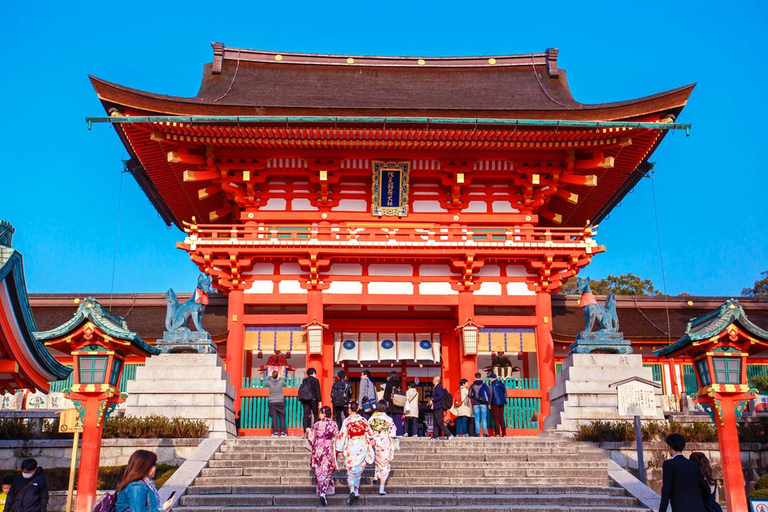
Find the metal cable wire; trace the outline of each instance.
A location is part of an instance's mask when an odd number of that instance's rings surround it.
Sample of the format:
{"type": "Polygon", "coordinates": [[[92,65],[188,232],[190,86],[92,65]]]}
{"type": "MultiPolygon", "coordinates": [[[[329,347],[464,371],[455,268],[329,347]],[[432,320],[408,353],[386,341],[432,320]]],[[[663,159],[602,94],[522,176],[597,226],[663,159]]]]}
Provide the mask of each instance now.
{"type": "Polygon", "coordinates": [[[651,178],[653,207],[659,258],[662,278],[662,282],[666,313],[668,342],[671,342],[671,326],[668,301],[668,296],[665,275],[664,266],[660,236],[655,187],[655,169],[654,164],[652,164],[650,180],[651,178]]]}

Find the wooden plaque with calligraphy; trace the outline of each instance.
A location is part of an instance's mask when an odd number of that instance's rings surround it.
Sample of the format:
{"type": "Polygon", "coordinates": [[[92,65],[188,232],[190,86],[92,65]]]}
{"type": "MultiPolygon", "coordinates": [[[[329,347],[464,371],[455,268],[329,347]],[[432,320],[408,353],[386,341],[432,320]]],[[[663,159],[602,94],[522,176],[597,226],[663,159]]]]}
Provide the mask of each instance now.
{"type": "Polygon", "coordinates": [[[372,196],[371,211],[373,215],[380,216],[384,215],[393,216],[406,216],[408,212],[409,180],[410,162],[374,161],[373,166],[372,196]]]}

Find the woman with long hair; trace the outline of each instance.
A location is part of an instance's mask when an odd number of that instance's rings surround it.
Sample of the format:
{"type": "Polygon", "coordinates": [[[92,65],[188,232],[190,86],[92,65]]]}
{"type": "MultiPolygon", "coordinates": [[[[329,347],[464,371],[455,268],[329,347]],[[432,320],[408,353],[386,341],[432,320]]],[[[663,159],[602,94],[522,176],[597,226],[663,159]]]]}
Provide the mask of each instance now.
{"type": "Polygon", "coordinates": [[[379,482],[379,495],[385,495],[385,485],[391,471],[391,463],[394,458],[395,452],[395,447],[394,438],[396,438],[396,428],[392,418],[385,413],[388,404],[383,400],[378,402],[376,411],[369,420],[369,425],[371,429],[375,443],[374,451],[375,455],[375,466],[374,483],[379,482]]]}
{"type": "Polygon", "coordinates": [[[717,481],[714,476],[714,472],[710,462],[704,453],[700,452],[692,452],[689,459],[699,464],[703,475],[706,482],[709,486],[711,492],[708,500],[706,504],[708,510],[714,512],[722,512],[722,508],[717,500],[717,481]]]}
{"type": "Polygon", "coordinates": [[[116,490],[117,494],[116,512],[124,512],[128,510],[132,512],[160,512],[169,510],[173,503],[173,499],[169,499],[160,506],[159,501],[159,492],[153,481],[157,467],[157,457],[155,453],[145,450],[137,450],[130,457],[122,479],[116,490]]]}
{"type": "Polygon", "coordinates": [[[339,429],[332,418],[332,412],[330,406],[322,406],[319,411],[319,421],[314,424],[309,431],[307,439],[311,447],[310,467],[315,471],[316,487],[316,493],[319,497],[322,505],[327,506],[327,496],[335,493],[333,474],[337,467],[336,452],[334,444],[339,433],[339,429]]]}
{"type": "Polygon", "coordinates": [[[347,502],[350,506],[359,496],[360,479],[366,464],[374,463],[374,455],[373,448],[375,444],[370,426],[365,418],[358,414],[359,404],[355,401],[348,403],[348,417],[344,419],[339,437],[337,450],[343,451],[346,466],[348,485],[350,492],[347,502]]]}

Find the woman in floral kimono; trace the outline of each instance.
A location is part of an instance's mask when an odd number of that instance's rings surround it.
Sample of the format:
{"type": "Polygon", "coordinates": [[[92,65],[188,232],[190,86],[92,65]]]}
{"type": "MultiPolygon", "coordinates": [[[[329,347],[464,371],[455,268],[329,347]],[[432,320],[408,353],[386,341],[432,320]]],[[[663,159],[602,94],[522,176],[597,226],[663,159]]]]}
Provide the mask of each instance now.
{"type": "Polygon", "coordinates": [[[346,463],[347,477],[350,493],[347,502],[350,506],[359,496],[360,478],[366,464],[374,462],[373,446],[375,445],[369,425],[366,419],[358,414],[359,405],[355,400],[348,404],[348,417],[344,419],[339,436],[337,449],[343,452],[346,463]]]}
{"type": "Polygon", "coordinates": [[[385,413],[388,403],[382,399],[377,405],[377,412],[373,414],[369,421],[369,425],[373,433],[373,437],[375,441],[375,468],[374,483],[378,482],[380,487],[379,492],[380,495],[385,495],[385,485],[391,471],[391,463],[394,458],[395,446],[394,439],[396,436],[396,427],[392,418],[385,413]]]}
{"type": "Polygon", "coordinates": [[[320,499],[322,505],[327,506],[327,500],[326,495],[331,495],[335,493],[333,474],[337,467],[335,443],[339,433],[338,427],[332,419],[332,414],[330,406],[323,406],[319,411],[319,421],[312,426],[307,435],[307,440],[311,448],[310,466],[315,471],[316,485],[316,492],[320,499]]]}

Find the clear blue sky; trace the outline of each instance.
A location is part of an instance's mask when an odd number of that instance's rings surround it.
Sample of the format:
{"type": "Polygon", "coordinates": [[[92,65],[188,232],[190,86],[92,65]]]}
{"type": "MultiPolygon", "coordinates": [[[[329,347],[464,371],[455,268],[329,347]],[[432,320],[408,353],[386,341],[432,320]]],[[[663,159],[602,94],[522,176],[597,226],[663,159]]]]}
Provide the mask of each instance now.
{"type": "MultiPolygon", "coordinates": [[[[210,41],[257,49],[344,54],[387,54],[425,56],[523,53],[558,46],[560,66],[566,70],[576,100],[591,103],[635,98],[698,81],[680,121],[694,124],[691,138],[679,133],[669,135],[655,154],[658,213],[668,292],[704,295],[736,295],[768,268],[768,170],[765,157],[768,110],[765,99],[768,2],[746,1],[728,6],[719,2],[394,2],[241,2],[96,2],[2,2],[0,40],[4,53],[0,75],[2,106],[0,129],[0,219],[10,220],[18,230],[13,245],[24,253],[28,286],[31,292],[110,292],[123,158],[127,156],[113,129],[102,124],[88,132],[83,117],[104,113],[88,81],[87,74],[148,91],[186,96],[196,94],[204,64],[212,59],[210,41]]],[[[124,176],[114,290],[118,292],[162,292],[170,288],[189,290],[197,272],[185,253],[174,248],[183,233],[166,227],[131,177],[124,176]]],[[[586,273],[595,278],[629,271],[662,284],[649,180],[643,180],[601,226],[599,240],[609,251],[596,257],[586,273]]]]}

